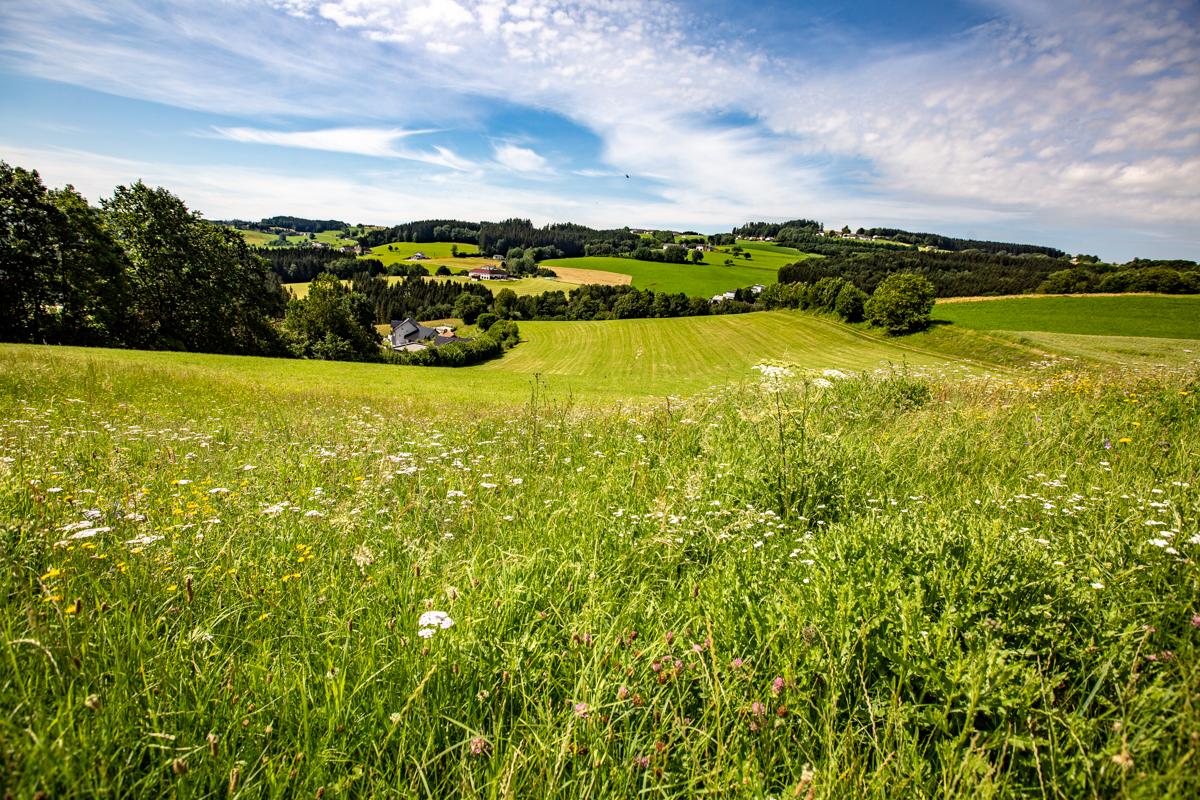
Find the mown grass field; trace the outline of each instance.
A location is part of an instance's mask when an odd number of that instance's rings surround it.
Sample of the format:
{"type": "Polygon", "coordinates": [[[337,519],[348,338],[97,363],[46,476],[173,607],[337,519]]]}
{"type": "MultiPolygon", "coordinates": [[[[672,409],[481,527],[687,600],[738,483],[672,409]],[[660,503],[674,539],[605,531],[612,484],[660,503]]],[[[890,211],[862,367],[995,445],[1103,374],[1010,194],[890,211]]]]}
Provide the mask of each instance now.
{"type": "Polygon", "coordinates": [[[552,385],[565,386],[583,398],[602,388],[605,394],[662,395],[695,393],[713,385],[740,382],[754,377],[753,367],[766,361],[786,364],[799,371],[876,369],[889,363],[945,364],[947,356],[912,350],[899,343],[864,336],[846,326],[795,312],[757,312],[752,314],[666,319],[615,320],[588,322],[520,322],[523,343],[502,358],[479,366],[482,371],[541,373],[552,385]]]}
{"type": "Polygon", "coordinates": [[[478,254],[478,248],[473,245],[446,243],[426,243],[395,242],[388,244],[380,245],[373,248],[371,253],[362,255],[361,258],[375,258],[387,266],[406,260],[417,252],[422,252],[430,258],[421,264],[445,265],[451,268],[468,270],[484,263],[496,263],[493,259],[467,258],[458,258],[452,255],[451,248],[456,247],[461,254],[478,254]],[[393,248],[390,252],[388,246],[393,248]]]}
{"type": "MultiPolygon", "coordinates": [[[[511,290],[519,296],[532,295],[539,295],[547,291],[562,291],[567,294],[578,285],[559,280],[542,278],[523,278],[523,279],[504,281],[486,281],[480,282],[495,294],[506,288],[511,290]]],[[[300,298],[307,297],[309,283],[288,283],[283,285],[300,298]]],[[[470,282],[470,278],[465,276],[427,276],[425,280],[446,280],[463,283],[470,282]]],[[[382,276],[390,283],[401,282],[405,278],[397,276],[382,276]]],[[[343,281],[343,285],[349,285],[351,281],[343,281]]]]}
{"type": "Polygon", "coordinates": [[[1200,297],[1131,295],[1098,297],[1078,296],[1057,296],[935,305],[932,318],[977,330],[1034,331],[1051,333],[1177,339],[1200,339],[1200,297]]]}
{"type": "MultiPolygon", "coordinates": [[[[178,380],[193,375],[243,388],[258,385],[276,386],[285,391],[303,392],[306,388],[351,397],[361,395],[375,403],[390,399],[399,407],[432,408],[443,402],[470,408],[490,404],[519,404],[528,398],[537,373],[542,391],[561,401],[571,397],[588,404],[639,401],[651,395],[689,394],[716,384],[756,379],[752,366],[771,359],[785,362],[800,370],[872,368],[891,363],[935,364],[950,361],[952,357],[906,349],[902,343],[864,336],[836,323],[792,312],[760,312],[752,314],[658,320],[617,320],[597,322],[520,322],[522,343],[501,358],[470,368],[455,369],[87,348],[50,347],[36,349],[46,361],[39,369],[53,372],[87,367],[145,369],[178,380]]],[[[17,352],[1,344],[0,353],[17,352]]]]}
{"type": "Polygon", "coordinates": [[[0,364],[0,789],[17,797],[498,797],[521,798],[1191,797],[1200,778],[1200,571],[1200,421],[1196,367],[1103,373],[1054,362],[996,378],[916,367],[851,378],[788,376],[613,407],[548,402],[540,390],[505,404],[503,371],[467,369],[456,372],[317,363],[256,369],[255,360],[4,345],[0,364]],[[456,403],[450,387],[479,378],[479,406],[456,403]]]}
{"type": "Polygon", "coordinates": [[[563,267],[611,272],[632,275],[632,285],[638,288],[673,293],[683,292],[689,296],[709,297],[722,292],[756,284],[768,285],[776,282],[778,266],[763,261],[747,262],[736,258],[737,264],[731,267],[722,266],[727,255],[720,253],[706,253],[706,264],[669,264],[611,257],[591,257],[547,260],[544,264],[547,268],[563,267]]]}

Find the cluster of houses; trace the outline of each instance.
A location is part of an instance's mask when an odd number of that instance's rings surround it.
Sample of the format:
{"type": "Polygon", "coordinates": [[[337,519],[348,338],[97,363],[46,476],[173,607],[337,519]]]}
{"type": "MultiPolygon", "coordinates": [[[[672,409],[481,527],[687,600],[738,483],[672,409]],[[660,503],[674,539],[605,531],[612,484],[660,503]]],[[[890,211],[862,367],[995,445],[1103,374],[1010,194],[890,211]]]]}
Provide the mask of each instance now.
{"type": "MultiPolygon", "coordinates": [[[[736,291],[727,291],[721,294],[715,295],[710,299],[710,305],[732,300],[736,299],[736,291]]],[[[765,289],[764,285],[755,284],[750,288],[756,296],[762,293],[765,289]]]]}
{"type": "Polygon", "coordinates": [[[474,340],[456,336],[449,326],[426,327],[411,317],[401,320],[391,320],[392,331],[385,339],[393,350],[400,352],[414,352],[457,342],[468,342],[474,340]]]}
{"type": "Polygon", "coordinates": [[[821,236],[846,239],[865,240],[885,240],[889,238],[881,235],[872,235],[845,233],[838,231],[828,230],[830,231],[819,232],[815,235],[821,236]]]}

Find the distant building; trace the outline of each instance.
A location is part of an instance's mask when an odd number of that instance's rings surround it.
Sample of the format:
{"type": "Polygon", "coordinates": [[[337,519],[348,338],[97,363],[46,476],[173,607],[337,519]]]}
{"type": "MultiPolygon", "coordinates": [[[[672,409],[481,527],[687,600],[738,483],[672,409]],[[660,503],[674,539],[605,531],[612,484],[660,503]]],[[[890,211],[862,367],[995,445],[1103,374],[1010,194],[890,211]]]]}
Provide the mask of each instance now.
{"type": "Polygon", "coordinates": [[[450,326],[441,326],[433,328],[422,325],[410,316],[403,320],[391,320],[392,332],[386,339],[394,351],[412,352],[423,350],[430,346],[436,347],[456,342],[468,342],[474,340],[455,336],[450,326]]]}
{"type": "Polygon", "coordinates": [[[428,256],[422,251],[418,251],[409,257],[404,260],[427,260],[428,256]]]}
{"type": "Polygon", "coordinates": [[[484,266],[471,269],[468,276],[473,280],[503,280],[509,277],[507,271],[500,267],[493,265],[484,265],[484,266]]]}

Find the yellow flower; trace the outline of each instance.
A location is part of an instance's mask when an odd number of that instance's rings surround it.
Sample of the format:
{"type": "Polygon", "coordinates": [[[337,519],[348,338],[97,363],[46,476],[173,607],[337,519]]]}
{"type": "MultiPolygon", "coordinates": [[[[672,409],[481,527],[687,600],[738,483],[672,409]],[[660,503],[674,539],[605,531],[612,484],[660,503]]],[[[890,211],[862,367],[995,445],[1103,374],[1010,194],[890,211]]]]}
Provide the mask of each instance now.
{"type": "Polygon", "coordinates": [[[1122,439],[1118,439],[1119,443],[1131,443],[1132,440],[1129,438],[1120,438],[1122,439]]]}
{"type": "Polygon", "coordinates": [[[74,603],[70,605],[65,608],[65,613],[71,614],[75,614],[77,611],[77,607],[74,603]]]}
{"type": "Polygon", "coordinates": [[[171,585],[167,587],[167,591],[174,591],[177,589],[177,585],[171,585]]]}

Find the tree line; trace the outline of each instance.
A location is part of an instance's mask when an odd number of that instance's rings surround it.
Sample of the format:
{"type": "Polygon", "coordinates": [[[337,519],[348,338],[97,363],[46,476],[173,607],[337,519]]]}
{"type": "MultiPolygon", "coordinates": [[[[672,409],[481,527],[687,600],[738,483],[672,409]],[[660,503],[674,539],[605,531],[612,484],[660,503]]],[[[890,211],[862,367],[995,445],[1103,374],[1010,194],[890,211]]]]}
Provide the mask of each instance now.
{"type": "Polygon", "coordinates": [[[909,273],[926,277],[934,287],[938,297],[1021,294],[1035,291],[1051,273],[1062,268],[1063,261],[1039,256],[1002,256],[973,251],[944,253],[903,248],[904,249],[834,255],[826,258],[811,258],[780,268],[777,279],[782,283],[816,282],[825,277],[838,277],[851,282],[869,295],[889,275],[895,273],[909,273]]]}
{"type": "Polygon", "coordinates": [[[1038,290],[1044,293],[1060,294],[1071,293],[1120,293],[1143,292],[1169,294],[1200,294],[1200,267],[1195,261],[1175,260],[1148,260],[1136,259],[1124,265],[1105,264],[1097,260],[1050,273],[1038,290]]]}
{"type": "Polygon", "coordinates": [[[385,229],[367,231],[358,239],[360,246],[373,247],[397,241],[422,243],[451,242],[476,245],[482,254],[507,256],[512,249],[519,248],[523,251],[533,249],[558,251],[560,257],[574,257],[606,254],[597,252],[589,252],[589,247],[606,246],[612,250],[623,246],[626,252],[636,247],[640,239],[626,229],[599,230],[571,223],[559,223],[537,228],[529,220],[514,218],[500,222],[469,222],[458,220],[428,220],[406,223],[385,229]]]}
{"type": "Polygon", "coordinates": [[[286,298],[279,280],[236,231],[209,224],[168,191],[139,183],[116,187],[113,196],[94,208],[70,185],[58,190],[46,189],[38,173],[0,162],[0,338],[5,341],[286,356],[287,352],[274,321],[283,316],[286,298]]]}

